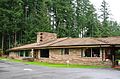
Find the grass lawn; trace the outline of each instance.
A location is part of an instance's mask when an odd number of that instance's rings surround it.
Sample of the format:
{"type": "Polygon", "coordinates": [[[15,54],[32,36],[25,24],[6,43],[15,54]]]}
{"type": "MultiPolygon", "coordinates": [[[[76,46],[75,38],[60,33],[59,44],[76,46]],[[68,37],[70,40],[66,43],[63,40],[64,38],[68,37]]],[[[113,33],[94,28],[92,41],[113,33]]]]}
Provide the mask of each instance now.
{"type": "Polygon", "coordinates": [[[43,62],[30,62],[19,60],[6,58],[0,58],[0,60],[3,60],[13,62],[20,62],[26,64],[34,65],[43,66],[51,67],[60,68],[110,68],[110,66],[93,66],[85,65],[71,64],[56,64],[43,62]]]}

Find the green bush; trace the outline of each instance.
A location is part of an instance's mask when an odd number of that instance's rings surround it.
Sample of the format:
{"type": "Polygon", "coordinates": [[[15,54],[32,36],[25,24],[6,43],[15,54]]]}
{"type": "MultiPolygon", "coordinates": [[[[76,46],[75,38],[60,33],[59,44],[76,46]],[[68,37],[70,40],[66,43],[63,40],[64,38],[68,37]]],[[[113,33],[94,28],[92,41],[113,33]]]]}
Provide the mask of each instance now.
{"type": "Polygon", "coordinates": [[[117,49],[116,54],[120,54],[120,50],[118,50],[117,49]]]}

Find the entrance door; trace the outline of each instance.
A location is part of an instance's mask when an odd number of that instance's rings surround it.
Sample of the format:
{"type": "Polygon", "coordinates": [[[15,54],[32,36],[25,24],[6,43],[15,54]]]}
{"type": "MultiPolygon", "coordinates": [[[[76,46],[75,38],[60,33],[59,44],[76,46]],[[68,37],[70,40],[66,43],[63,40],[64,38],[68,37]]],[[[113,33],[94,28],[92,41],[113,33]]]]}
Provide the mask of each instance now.
{"type": "Polygon", "coordinates": [[[47,58],[49,58],[49,49],[41,49],[40,52],[40,57],[47,58]]]}
{"type": "Polygon", "coordinates": [[[38,51],[36,50],[34,50],[33,56],[36,60],[38,57],[38,51]]]}

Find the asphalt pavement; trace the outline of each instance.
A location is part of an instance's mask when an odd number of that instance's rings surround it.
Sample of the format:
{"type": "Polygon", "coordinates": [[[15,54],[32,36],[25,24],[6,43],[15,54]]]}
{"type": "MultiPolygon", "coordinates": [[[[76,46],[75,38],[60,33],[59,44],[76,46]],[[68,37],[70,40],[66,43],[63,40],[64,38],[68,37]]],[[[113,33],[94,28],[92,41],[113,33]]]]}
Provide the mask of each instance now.
{"type": "Polygon", "coordinates": [[[112,69],[108,68],[110,69],[91,69],[75,68],[54,68],[39,66],[29,65],[20,63],[16,63],[10,62],[4,60],[0,60],[0,79],[120,79],[120,71],[112,69]]]}

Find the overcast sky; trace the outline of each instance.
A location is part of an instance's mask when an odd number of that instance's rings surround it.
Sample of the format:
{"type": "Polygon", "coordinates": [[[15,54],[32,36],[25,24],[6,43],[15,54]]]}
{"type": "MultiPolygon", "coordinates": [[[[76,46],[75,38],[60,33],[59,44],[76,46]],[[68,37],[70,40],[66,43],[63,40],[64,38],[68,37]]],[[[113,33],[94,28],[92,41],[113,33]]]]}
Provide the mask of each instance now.
{"type": "MultiPolygon", "coordinates": [[[[113,15],[111,15],[111,19],[114,20],[118,21],[120,24],[120,0],[107,0],[105,1],[109,4],[110,8],[108,9],[112,10],[109,12],[113,15]]],[[[93,3],[98,11],[98,9],[99,9],[103,0],[90,0],[92,4],[93,3]]]]}

